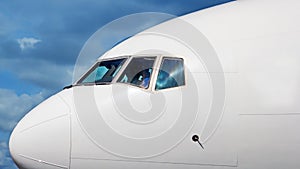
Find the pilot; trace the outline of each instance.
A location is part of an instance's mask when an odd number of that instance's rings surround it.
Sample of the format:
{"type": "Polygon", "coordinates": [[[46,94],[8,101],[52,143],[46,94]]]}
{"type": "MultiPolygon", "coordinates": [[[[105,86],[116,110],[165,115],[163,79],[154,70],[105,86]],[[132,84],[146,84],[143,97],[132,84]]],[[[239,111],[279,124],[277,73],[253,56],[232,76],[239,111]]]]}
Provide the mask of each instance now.
{"type": "Polygon", "coordinates": [[[145,69],[147,70],[142,71],[141,77],[142,75],[141,79],[142,77],[141,81],[142,80],[140,84],[141,87],[146,88],[148,87],[150,80],[150,74],[149,69],[145,69]]]}

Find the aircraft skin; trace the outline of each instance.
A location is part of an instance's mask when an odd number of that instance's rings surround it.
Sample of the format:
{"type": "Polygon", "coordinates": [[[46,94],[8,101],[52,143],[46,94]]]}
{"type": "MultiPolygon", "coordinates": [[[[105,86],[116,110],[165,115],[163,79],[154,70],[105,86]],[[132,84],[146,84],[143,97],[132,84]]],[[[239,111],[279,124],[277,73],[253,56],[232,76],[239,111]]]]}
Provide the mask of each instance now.
{"type": "Polygon", "coordinates": [[[65,89],[51,97],[33,109],[18,123],[10,138],[10,152],[16,164],[23,169],[39,168],[52,169],[64,168],[77,169],[81,168],[122,169],[160,168],[185,169],[228,169],[232,168],[245,169],[300,169],[300,106],[298,102],[300,98],[300,43],[300,2],[295,0],[276,1],[266,0],[242,0],[228,3],[192,13],[156,26],[138,34],[116,46],[99,58],[99,61],[126,57],[127,59],[116,77],[110,84],[98,85],[78,85],[65,89]],[[125,83],[121,83],[116,79],[134,57],[155,57],[149,88],[145,89],[125,83]],[[168,89],[156,90],[155,83],[163,58],[178,58],[184,60],[185,85],[168,89]],[[149,112],[163,113],[153,117],[147,116],[149,112]],[[199,138],[199,143],[192,139],[196,134],[199,138]],[[130,109],[145,113],[128,112],[130,109]],[[184,39],[177,39],[167,35],[173,35],[184,39]],[[194,34],[195,29],[200,32],[199,36],[194,34]],[[186,23],[193,26],[186,28],[186,23]]]}

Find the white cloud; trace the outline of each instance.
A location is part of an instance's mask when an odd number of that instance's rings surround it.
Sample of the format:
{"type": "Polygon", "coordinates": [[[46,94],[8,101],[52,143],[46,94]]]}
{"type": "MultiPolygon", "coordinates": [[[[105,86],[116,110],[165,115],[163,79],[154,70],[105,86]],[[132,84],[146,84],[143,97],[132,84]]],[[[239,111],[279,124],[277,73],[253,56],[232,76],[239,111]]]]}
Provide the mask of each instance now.
{"type": "Polygon", "coordinates": [[[3,151],[0,150],[0,166],[4,165],[4,159],[5,155],[3,151]]]}
{"type": "Polygon", "coordinates": [[[7,148],[8,147],[6,142],[0,142],[0,147],[7,148]]]}
{"type": "Polygon", "coordinates": [[[64,86],[69,85],[72,81],[73,69],[73,65],[63,65],[57,64],[47,61],[36,59],[30,59],[32,58],[24,59],[12,59],[0,58],[0,69],[8,71],[15,72],[17,76],[20,80],[24,80],[30,83],[38,86],[45,90],[42,92],[47,92],[50,94],[58,90],[63,88],[64,86]],[[22,68],[22,71],[17,71],[16,67],[18,68],[22,68]]]}
{"type": "Polygon", "coordinates": [[[8,146],[6,142],[0,142],[0,168],[3,169],[17,169],[9,155],[9,153],[8,146]]]}
{"type": "Polygon", "coordinates": [[[17,122],[22,117],[34,106],[40,102],[44,99],[42,93],[40,93],[33,95],[24,94],[20,95],[17,95],[14,91],[5,89],[0,89],[0,130],[9,131],[13,129],[17,122]]]}
{"type": "Polygon", "coordinates": [[[6,162],[7,147],[7,144],[4,142],[0,142],[0,167],[2,167],[6,162]]]}
{"type": "Polygon", "coordinates": [[[21,39],[17,39],[17,43],[18,42],[21,49],[24,50],[30,48],[34,48],[37,43],[41,42],[41,40],[33,38],[29,38],[25,37],[21,39]]]}

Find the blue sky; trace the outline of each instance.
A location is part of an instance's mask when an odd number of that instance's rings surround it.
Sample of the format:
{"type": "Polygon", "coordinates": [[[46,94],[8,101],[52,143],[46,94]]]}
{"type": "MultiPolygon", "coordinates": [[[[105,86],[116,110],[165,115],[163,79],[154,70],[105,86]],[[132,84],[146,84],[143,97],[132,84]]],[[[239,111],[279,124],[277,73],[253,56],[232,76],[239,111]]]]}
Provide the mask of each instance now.
{"type": "Polygon", "coordinates": [[[116,19],[126,15],[142,12],[162,12],[178,16],[211,6],[225,2],[230,0],[192,0],[188,1],[178,0],[120,0],[116,1],[108,0],[74,0],[70,1],[62,0],[30,0],[26,1],[18,0],[1,0],[0,7],[0,169],[16,168],[9,156],[8,147],[8,140],[11,132],[18,121],[33,107],[72,82],[72,71],[78,55],[83,45],[93,33],[106,24],[116,19]]]}

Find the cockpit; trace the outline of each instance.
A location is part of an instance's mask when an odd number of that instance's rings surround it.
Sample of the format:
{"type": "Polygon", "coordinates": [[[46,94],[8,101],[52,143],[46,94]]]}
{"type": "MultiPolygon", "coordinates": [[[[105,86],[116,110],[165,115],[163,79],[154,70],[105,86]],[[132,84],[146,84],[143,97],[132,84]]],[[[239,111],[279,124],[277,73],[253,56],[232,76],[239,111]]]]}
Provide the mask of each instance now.
{"type": "Polygon", "coordinates": [[[104,85],[116,83],[121,83],[130,85],[141,88],[147,90],[159,90],[178,87],[185,85],[185,79],[184,62],[183,58],[176,57],[158,56],[126,56],[120,57],[100,60],[85,74],[77,81],[76,85],[104,85]]]}

